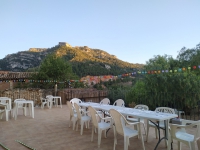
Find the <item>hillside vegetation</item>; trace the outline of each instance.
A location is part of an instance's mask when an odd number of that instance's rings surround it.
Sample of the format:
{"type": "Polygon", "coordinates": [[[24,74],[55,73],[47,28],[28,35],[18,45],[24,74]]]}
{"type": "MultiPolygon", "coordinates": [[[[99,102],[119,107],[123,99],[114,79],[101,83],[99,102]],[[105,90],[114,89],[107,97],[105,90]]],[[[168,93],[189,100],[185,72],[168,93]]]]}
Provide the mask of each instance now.
{"type": "Polygon", "coordinates": [[[0,60],[0,70],[13,71],[20,71],[18,72],[36,69],[40,66],[41,63],[47,55],[53,53],[58,57],[63,57],[67,62],[71,63],[73,71],[76,74],[80,77],[88,75],[106,75],[110,74],[112,75],[116,75],[133,72],[133,68],[141,68],[144,66],[141,64],[134,64],[126,62],[120,60],[115,56],[108,53],[102,50],[96,49],[92,49],[86,46],[82,47],[61,46],[57,45],[57,46],[51,48],[45,49],[34,49],[34,51],[32,47],[29,51],[22,51],[15,54],[10,54],[8,55],[4,58],[0,60]]]}

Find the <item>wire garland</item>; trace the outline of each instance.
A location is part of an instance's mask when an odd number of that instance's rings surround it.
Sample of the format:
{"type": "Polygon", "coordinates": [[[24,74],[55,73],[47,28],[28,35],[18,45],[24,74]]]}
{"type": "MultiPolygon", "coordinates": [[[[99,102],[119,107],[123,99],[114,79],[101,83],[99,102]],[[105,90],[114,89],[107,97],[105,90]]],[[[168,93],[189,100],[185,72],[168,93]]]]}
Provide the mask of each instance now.
{"type": "Polygon", "coordinates": [[[17,142],[28,148],[32,150],[36,150],[36,149],[29,146],[25,144],[18,140],[14,140],[17,142]]]}
{"type": "Polygon", "coordinates": [[[1,143],[0,142],[0,146],[4,148],[6,150],[11,150],[9,149],[1,143]]]}

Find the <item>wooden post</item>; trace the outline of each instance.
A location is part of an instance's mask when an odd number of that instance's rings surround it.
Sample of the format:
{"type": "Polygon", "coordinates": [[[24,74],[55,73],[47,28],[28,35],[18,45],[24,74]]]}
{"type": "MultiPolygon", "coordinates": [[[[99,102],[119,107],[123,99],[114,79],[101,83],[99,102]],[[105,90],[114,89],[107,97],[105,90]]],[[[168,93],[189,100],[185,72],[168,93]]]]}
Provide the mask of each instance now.
{"type": "Polygon", "coordinates": [[[13,90],[13,81],[11,79],[9,83],[10,83],[10,90],[13,90]]]}
{"type": "Polygon", "coordinates": [[[55,97],[57,94],[57,82],[55,85],[54,91],[55,89],[55,97]]]}

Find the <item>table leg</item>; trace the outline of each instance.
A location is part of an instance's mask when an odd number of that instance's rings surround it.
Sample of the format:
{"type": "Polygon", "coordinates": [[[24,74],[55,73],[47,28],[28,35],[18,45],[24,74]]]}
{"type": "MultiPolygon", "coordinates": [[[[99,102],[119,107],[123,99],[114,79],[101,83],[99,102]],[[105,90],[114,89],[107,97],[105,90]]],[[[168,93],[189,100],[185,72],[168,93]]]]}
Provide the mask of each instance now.
{"type": "Polygon", "coordinates": [[[56,105],[58,108],[58,98],[55,98],[56,105]]]}
{"type": "MultiPolygon", "coordinates": [[[[168,120],[164,120],[164,124],[165,128],[160,127],[159,122],[157,124],[154,122],[150,120],[157,128],[158,130],[159,139],[154,149],[155,150],[156,150],[159,144],[163,139],[168,140],[168,136],[169,132],[168,129],[169,131],[168,127],[169,129],[168,124],[168,120]],[[161,138],[160,137],[160,128],[164,130],[165,130],[165,136],[161,138]]],[[[170,147],[167,143],[168,146],[166,147],[170,148],[170,147]]],[[[170,150],[169,148],[168,150],[170,150]]]]}
{"type": "Polygon", "coordinates": [[[166,120],[166,137],[168,137],[167,148],[167,150],[171,150],[172,147],[171,142],[171,134],[169,134],[169,120],[166,120]]]}
{"type": "Polygon", "coordinates": [[[32,118],[34,118],[34,104],[32,102],[32,118]]]}
{"type": "Polygon", "coordinates": [[[5,110],[6,116],[6,121],[8,121],[8,110],[7,109],[5,110]]]}
{"type": "Polygon", "coordinates": [[[16,104],[15,109],[15,121],[17,119],[18,111],[18,104],[16,102],[15,106],[16,104]]]}
{"type": "Polygon", "coordinates": [[[29,113],[29,115],[32,116],[32,109],[31,111],[32,107],[32,104],[30,102],[28,105],[29,113]]]}
{"type": "Polygon", "coordinates": [[[60,105],[62,109],[62,103],[61,98],[59,98],[60,100],[60,105]]]}

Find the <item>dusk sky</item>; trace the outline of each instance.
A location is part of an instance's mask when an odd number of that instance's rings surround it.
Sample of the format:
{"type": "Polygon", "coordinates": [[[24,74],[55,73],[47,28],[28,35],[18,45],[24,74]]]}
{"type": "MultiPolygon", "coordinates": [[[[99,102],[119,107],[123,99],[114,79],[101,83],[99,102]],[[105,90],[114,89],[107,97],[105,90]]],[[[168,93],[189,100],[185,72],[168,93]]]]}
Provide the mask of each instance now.
{"type": "Polygon", "coordinates": [[[1,22],[0,27],[0,60],[9,54],[16,53],[19,51],[24,51],[30,48],[50,48],[58,44],[58,42],[66,42],[73,46],[86,46],[103,50],[113,55],[115,55],[120,59],[132,63],[140,63],[145,64],[148,60],[156,55],[171,55],[175,58],[182,47],[193,48],[200,43],[200,0],[0,0],[0,18],[1,22]]]}

